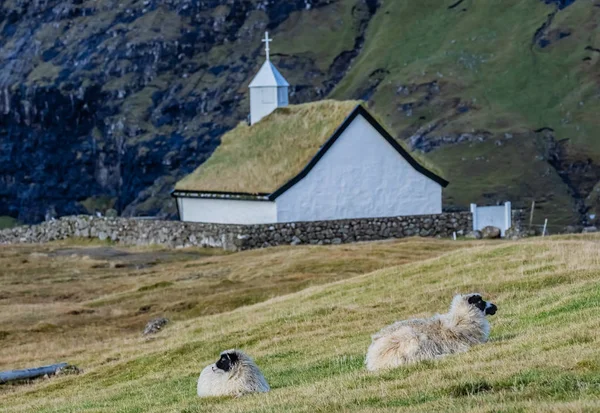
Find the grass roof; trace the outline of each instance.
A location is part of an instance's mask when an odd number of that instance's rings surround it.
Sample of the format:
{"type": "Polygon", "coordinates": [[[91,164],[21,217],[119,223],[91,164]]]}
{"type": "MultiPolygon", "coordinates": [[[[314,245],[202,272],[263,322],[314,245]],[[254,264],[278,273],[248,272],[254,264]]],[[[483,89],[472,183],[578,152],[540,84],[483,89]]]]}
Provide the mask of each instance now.
{"type": "MultiPolygon", "coordinates": [[[[244,121],[222,137],[221,144],[207,161],[190,174],[176,184],[175,190],[207,192],[231,192],[257,194],[269,194],[274,192],[301,172],[323,145],[343,122],[361,102],[357,101],[346,101],[325,100],[321,101],[279,108],[256,124],[249,126],[244,121]]],[[[430,162],[418,154],[410,154],[419,163],[430,171],[439,175],[439,170],[430,162]]],[[[377,115],[373,115],[382,126],[382,121],[377,115]]],[[[396,141],[403,147],[404,143],[396,141]]]]}
{"type": "Polygon", "coordinates": [[[252,193],[272,193],[300,172],[345,119],[360,102],[356,101],[344,101],[324,100],[321,101],[279,108],[256,124],[249,126],[244,122],[239,124],[236,128],[223,135],[221,144],[207,161],[190,174],[176,184],[176,190],[237,192],[252,193]]]}

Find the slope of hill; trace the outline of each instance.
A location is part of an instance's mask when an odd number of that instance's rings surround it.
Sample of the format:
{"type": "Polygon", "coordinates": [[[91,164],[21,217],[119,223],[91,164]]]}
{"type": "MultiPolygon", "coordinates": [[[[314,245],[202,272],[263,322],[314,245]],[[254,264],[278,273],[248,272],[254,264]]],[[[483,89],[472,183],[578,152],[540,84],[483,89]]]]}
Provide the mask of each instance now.
{"type": "Polygon", "coordinates": [[[512,0],[500,2],[457,1],[385,2],[369,24],[363,51],[331,95],[344,97],[358,93],[370,99],[374,107],[412,148],[427,152],[452,183],[446,191],[447,203],[463,205],[473,202],[493,202],[511,199],[523,207],[535,199],[553,224],[563,224],[590,213],[597,213],[598,192],[592,189],[600,179],[600,141],[597,136],[599,124],[596,114],[600,108],[598,70],[600,33],[598,26],[600,8],[591,1],[528,1],[512,0]]]}
{"type": "MultiPolygon", "coordinates": [[[[152,340],[132,337],[111,342],[111,336],[83,346],[71,358],[88,370],[82,376],[57,378],[24,386],[0,387],[0,401],[4,411],[69,412],[157,412],[168,411],[195,412],[262,412],[411,411],[596,411],[600,405],[600,320],[597,316],[600,294],[597,284],[600,259],[596,253],[600,244],[598,236],[576,236],[503,243],[453,243],[471,246],[423,261],[384,268],[372,273],[309,289],[229,312],[176,322],[152,340]],[[497,304],[500,311],[492,318],[491,342],[472,348],[469,352],[386,372],[371,374],[362,365],[371,334],[394,320],[445,311],[453,293],[478,290],[497,304]],[[222,398],[199,400],[195,395],[195,382],[202,367],[215,359],[220,350],[240,346],[255,357],[272,386],[271,393],[234,399],[222,398]]],[[[311,253],[324,252],[319,265],[335,264],[335,255],[328,256],[342,247],[313,247],[311,253]]],[[[260,252],[240,253],[228,258],[243,260],[246,255],[300,251],[296,249],[284,248],[260,252]]],[[[360,244],[374,250],[394,243],[360,244]]],[[[30,361],[45,359],[42,353],[29,352],[30,361]]],[[[430,251],[438,241],[430,241],[421,245],[430,251]]],[[[412,251],[421,251],[419,244],[413,244],[412,251]]],[[[378,256],[387,257],[391,250],[378,256]]],[[[163,272],[166,281],[170,272],[163,272]]]]}
{"type": "Polygon", "coordinates": [[[117,246],[97,241],[74,240],[31,246],[4,246],[0,251],[0,341],[3,351],[0,360],[0,370],[53,362],[56,358],[74,360],[87,366],[101,364],[107,349],[118,348],[123,341],[137,341],[148,320],[157,317],[166,317],[175,322],[197,317],[221,313],[313,286],[343,279],[396,265],[428,259],[457,249],[470,247],[474,244],[427,239],[353,244],[324,249],[315,247],[274,248],[231,255],[215,249],[192,249],[172,250],[154,247],[140,248],[117,246]],[[46,343],[42,350],[39,346],[40,342],[46,343]]]}
{"type": "Polygon", "coordinates": [[[10,0],[0,5],[0,56],[6,63],[0,70],[0,213],[29,223],[50,215],[114,207],[126,215],[173,215],[174,206],[167,196],[176,181],[202,163],[218,145],[220,136],[244,119],[248,111],[246,85],[262,62],[260,37],[266,29],[274,36],[273,60],[293,86],[291,102],[298,103],[324,98],[364,99],[412,149],[425,152],[451,182],[445,194],[445,205],[465,207],[471,202],[494,203],[509,199],[522,208],[537,200],[536,221],[548,217],[553,231],[569,223],[593,223],[592,214],[600,217],[600,140],[595,136],[598,128],[600,36],[598,26],[600,7],[593,0],[508,0],[501,2],[477,2],[473,0],[418,1],[328,0],[269,2],[254,0],[225,1],[49,0],[29,2],[10,0]]]}

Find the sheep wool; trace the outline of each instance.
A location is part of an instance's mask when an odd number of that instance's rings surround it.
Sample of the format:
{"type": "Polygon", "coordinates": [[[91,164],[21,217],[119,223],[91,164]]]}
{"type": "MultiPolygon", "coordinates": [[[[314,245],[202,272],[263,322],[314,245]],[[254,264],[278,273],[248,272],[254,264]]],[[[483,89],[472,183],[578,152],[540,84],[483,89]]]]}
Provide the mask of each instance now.
{"type": "Polygon", "coordinates": [[[197,393],[199,397],[224,396],[233,396],[238,397],[248,393],[263,392],[268,392],[270,388],[265,378],[258,367],[250,357],[241,351],[233,349],[222,352],[218,361],[204,368],[199,377],[197,385],[197,393]]]}
{"type": "Polygon", "coordinates": [[[449,354],[467,351],[473,345],[486,342],[489,336],[490,326],[485,316],[495,314],[497,308],[494,304],[484,301],[480,294],[457,295],[453,298],[449,312],[444,314],[437,314],[428,319],[415,319],[400,321],[386,327],[372,336],[372,342],[367,352],[365,363],[369,371],[394,368],[402,365],[440,357],[449,354]]]}

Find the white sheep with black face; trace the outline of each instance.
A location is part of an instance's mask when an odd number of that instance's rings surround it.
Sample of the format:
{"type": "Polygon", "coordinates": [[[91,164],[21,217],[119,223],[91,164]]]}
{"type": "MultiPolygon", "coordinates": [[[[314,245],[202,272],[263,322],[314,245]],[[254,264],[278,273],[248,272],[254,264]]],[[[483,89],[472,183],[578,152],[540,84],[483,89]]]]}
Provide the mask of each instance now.
{"type": "Polygon", "coordinates": [[[248,393],[262,392],[266,392],[270,390],[268,383],[259,369],[252,359],[240,350],[233,349],[222,352],[219,360],[203,369],[198,380],[197,389],[197,393],[199,397],[222,396],[241,396],[248,393]]]}
{"type": "Polygon", "coordinates": [[[428,319],[414,319],[397,322],[384,328],[372,337],[372,342],[367,352],[365,363],[368,370],[372,371],[397,367],[402,365],[435,358],[454,353],[465,352],[473,345],[486,342],[489,336],[490,326],[486,316],[496,314],[497,306],[483,300],[480,294],[474,293],[465,295],[458,295],[454,297],[448,313],[435,315],[428,319]]]}

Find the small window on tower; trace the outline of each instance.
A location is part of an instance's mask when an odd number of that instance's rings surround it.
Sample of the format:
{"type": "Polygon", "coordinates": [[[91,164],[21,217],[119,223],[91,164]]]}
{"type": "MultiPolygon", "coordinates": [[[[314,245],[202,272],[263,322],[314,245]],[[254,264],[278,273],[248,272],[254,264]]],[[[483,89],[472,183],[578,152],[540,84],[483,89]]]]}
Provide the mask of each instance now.
{"type": "Polygon", "coordinates": [[[272,88],[262,88],[261,93],[261,99],[262,103],[268,104],[270,103],[274,103],[274,92],[272,88]]]}

